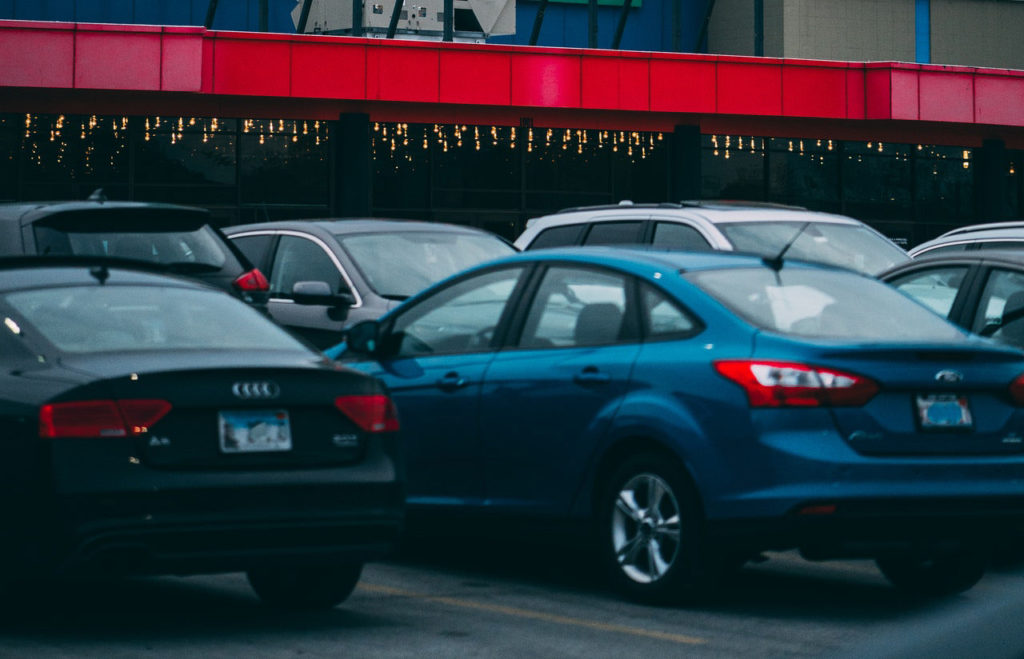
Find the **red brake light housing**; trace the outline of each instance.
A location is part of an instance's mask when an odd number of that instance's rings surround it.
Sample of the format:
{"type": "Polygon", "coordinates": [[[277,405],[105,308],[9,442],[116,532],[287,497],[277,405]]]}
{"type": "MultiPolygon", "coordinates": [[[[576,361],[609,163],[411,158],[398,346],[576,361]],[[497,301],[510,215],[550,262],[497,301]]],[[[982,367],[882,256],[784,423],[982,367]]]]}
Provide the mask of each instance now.
{"type": "Polygon", "coordinates": [[[170,411],[172,406],[167,401],[155,399],[71,401],[43,405],[40,410],[39,423],[39,436],[45,438],[60,438],[64,437],[89,438],[137,436],[148,432],[149,428],[170,411]]]}
{"type": "Polygon", "coordinates": [[[394,432],[399,430],[399,423],[396,410],[392,401],[388,396],[381,394],[374,395],[353,395],[336,397],[334,402],[335,406],[363,430],[371,433],[394,432]]]}
{"type": "Polygon", "coordinates": [[[741,386],[746,393],[751,407],[831,407],[864,405],[876,395],[879,389],[877,383],[866,377],[833,369],[790,362],[750,360],[715,361],[714,367],[723,376],[741,386]]]}
{"type": "Polygon", "coordinates": [[[269,291],[269,282],[263,274],[257,267],[243,273],[233,281],[233,285],[240,291],[251,292],[265,292],[269,291]]]}
{"type": "Polygon", "coordinates": [[[1009,394],[1014,405],[1024,407],[1024,374],[1021,374],[1012,381],[1009,387],[1009,394]]]}

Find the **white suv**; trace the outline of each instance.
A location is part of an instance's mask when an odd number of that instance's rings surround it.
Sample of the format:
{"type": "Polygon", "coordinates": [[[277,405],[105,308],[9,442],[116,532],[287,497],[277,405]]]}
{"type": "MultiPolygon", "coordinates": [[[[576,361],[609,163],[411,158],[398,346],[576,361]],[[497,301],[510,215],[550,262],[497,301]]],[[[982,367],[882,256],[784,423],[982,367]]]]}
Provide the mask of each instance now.
{"type": "Polygon", "coordinates": [[[648,245],[656,248],[695,251],[739,251],[773,258],[785,250],[785,257],[830,264],[874,275],[910,259],[905,251],[876,230],[853,218],[787,206],[749,202],[700,201],[676,203],[640,204],[624,201],[616,205],[573,208],[530,220],[526,229],[514,243],[521,250],[577,245],[648,245]]]}

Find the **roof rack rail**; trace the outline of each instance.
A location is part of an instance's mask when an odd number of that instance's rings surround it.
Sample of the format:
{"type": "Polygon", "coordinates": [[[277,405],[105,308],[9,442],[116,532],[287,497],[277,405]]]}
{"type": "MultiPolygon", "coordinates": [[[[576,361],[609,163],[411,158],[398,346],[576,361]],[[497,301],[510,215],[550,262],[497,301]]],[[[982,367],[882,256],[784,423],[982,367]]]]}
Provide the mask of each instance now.
{"type": "Polygon", "coordinates": [[[941,237],[964,234],[980,231],[995,229],[1012,228],[1024,228],[1024,222],[1016,221],[1009,221],[1005,222],[999,222],[978,224],[961,227],[954,229],[942,234],[941,237]]]}
{"type": "Polygon", "coordinates": [[[558,210],[555,214],[584,211],[607,210],[621,210],[627,208],[641,208],[639,209],[664,208],[677,209],[682,207],[683,205],[675,202],[637,203],[627,200],[623,200],[616,204],[605,204],[571,207],[558,210]]]}
{"type": "Polygon", "coordinates": [[[806,207],[802,206],[762,201],[740,200],[732,199],[702,199],[698,200],[681,200],[680,206],[708,208],[719,207],[742,207],[765,208],[788,210],[800,210],[804,211],[808,210],[806,207]]]}

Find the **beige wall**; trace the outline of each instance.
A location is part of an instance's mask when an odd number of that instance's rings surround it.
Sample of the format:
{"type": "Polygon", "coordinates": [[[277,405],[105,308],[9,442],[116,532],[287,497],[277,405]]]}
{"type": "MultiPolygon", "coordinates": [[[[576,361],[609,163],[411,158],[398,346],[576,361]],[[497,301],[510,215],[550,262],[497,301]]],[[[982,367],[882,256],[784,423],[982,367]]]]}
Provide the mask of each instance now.
{"type": "Polygon", "coordinates": [[[717,0],[708,26],[708,52],[718,54],[745,55],[754,55],[754,9],[752,0],[717,0]]]}
{"type": "Polygon", "coordinates": [[[876,61],[880,60],[915,61],[914,27],[915,23],[915,0],[785,0],[784,15],[784,57],[856,61],[876,61]]]}
{"type": "MultiPolygon", "coordinates": [[[[857,61],[875,61],[882,60],[915,61],[914,26],[914,0],[765,0],[764,51],[766,56],[857,61]]],[[[724,54],[752,55],[754,51],[753,0],[717,0],[709,27],[709,52],[724,54]]]]}
{"type": "Polygon", "coordinates": [[[1024,69],[1024,3],[988,0],[931,0],[931,63],[950,64],[1002,68],[1024,69]]]}

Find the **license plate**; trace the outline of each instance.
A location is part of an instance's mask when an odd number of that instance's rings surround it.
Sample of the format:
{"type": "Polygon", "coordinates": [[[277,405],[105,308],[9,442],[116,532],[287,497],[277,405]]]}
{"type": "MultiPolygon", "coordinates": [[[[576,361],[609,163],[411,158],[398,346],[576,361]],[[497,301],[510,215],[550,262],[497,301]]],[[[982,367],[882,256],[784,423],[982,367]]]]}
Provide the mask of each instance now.
{"type": "Polygon", "coordinates": [[[966,396],[951,394],[934,394],[932,395],[918,395],[916,400],[919,420],[922,428],[970,428],[973,423],[966,396]]]}
{"type": "Polygon", "coordinates": [[[277,452],[291,450],[292,446],[289,418],[286,410],[242,410],[240,411],[220,411],[219,416],[219,426],[220,448],[223,453],[277,452]]]}

